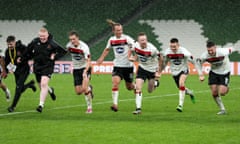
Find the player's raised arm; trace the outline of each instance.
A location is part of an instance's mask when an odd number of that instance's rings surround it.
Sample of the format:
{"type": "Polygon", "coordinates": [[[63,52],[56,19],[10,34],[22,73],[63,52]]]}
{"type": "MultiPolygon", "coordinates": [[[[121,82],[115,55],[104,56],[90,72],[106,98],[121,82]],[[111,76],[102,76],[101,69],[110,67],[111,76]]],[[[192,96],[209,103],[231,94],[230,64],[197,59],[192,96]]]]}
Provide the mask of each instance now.
{"type": "Polygon", "coordinates": [[[105,48],[101,55],[96,62],[97,64],[101,64],[104,60],[105,58],[109,53],[110,49],[109,48],[105,48]]]}

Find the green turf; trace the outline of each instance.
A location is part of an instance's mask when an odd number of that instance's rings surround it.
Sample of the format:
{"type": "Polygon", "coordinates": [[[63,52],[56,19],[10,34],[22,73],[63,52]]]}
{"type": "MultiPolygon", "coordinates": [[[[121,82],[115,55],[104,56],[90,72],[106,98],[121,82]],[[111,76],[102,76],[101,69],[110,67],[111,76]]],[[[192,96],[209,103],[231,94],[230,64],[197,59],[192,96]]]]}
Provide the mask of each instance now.
{"type": "MultiPolygon", "coordinates": [[[[54,86],[57,96],[57,101],[53,102],[48,96],[43,113],[38,113],[34,111],[38,104],[39,98],[39,90],[35,93],[28,89],[22,96],[15,113],[9,115],[6,110],[8,104],[4,98],[4,93],[0,90],[0,144],[32,144],[41,143],[45,144],[49,143],[54,144],[111,144],[115,143],[124,144],[155,144],[166,143],[173,144],[188,143],[211,144],[215,143],[222,144],[230,143],[231,144],[240,142],[239,133],[240,127],[239,104],[240,100],[239,93],[239,84],[240,78],[237,76],[231,76],[231,89],[228,95],[223,100],[228,111],[228,115],[220,116],[216,115],[218,108],[212,99],[206,82],[200,83],[197,76],[189,76],[187,83],[188,87],[193,89],[196,94],[196,104],[192,104],[188,95],[185,100],[184,110],[181,114],[175,110],[178,103],[178,92],[170,75],[163,75],[161,79],[161,83],[159,88],[151,94],[148,94],[145,86],[143,92],[143,111],[142,115],[132,115],[132,112],[135,108],[134,96],[132,91],[127,91],[124,87],[124,83],[121,84],[120,93],[119,111],[117,113],[110,111],[111,99],[111,75],[93,75],[92,79],[95,95],[93,109],[94,107],[94,113],[90,115],[85,114],[85,104],[84,97],[75,95],[72,80],[72,76],[68,74],[55,74],[51,81],[51,85],[54,86]]],[[[4,82],[9,86],[12,93],[14,93],[14,88],[13,77],[10,75],[4,82]]],[[[29,79],[33,78],[32,74],[29,79]]]]}

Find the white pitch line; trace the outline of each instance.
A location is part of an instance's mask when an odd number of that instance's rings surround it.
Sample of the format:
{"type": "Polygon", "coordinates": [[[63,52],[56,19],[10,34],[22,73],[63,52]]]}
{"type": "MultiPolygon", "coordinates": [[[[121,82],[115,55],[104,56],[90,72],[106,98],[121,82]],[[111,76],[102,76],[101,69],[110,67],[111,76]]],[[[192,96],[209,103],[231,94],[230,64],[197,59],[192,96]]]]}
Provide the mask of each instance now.
{"type": "MultiPolygon", "coordinates": [[[[51,109],[47,109],[43,111],[46,111],[57,110],[66,109],[78,107],[83,107],[87,105],[85,104],[80,104],[82,105],[78,105],[66,106],[53,108],[51,109]]],[[[36,113],[36,111],[34,110],[29,110],[27,111],[20,112],[16,112],[10,113],[0,114],[0,117],[14,115],[29,113],[36,113]]],[[[176,93],[172,94],[167,94],[159,96],[149,96],[143,98],[145,99],[151,99],[155,98],[168,97],[179,95],[176,93]]],[[[112,101],[107,101],[103,102],[97,102],[93,104],[95,105],[100,105],[105,104],[112,103],[112,101]]],[[[210,92],[210,90],[201,90],[203,91],[198,91],[194,92],[195,94],[198,93],[203,93],[210,92]]],[[[120,102],[133,101],[136,99],[122,99],[124,100],[119,100],[120,102]]],[[[231,90],[235,90],[240,89],[240,88],[231,88],[231,90]]]]}

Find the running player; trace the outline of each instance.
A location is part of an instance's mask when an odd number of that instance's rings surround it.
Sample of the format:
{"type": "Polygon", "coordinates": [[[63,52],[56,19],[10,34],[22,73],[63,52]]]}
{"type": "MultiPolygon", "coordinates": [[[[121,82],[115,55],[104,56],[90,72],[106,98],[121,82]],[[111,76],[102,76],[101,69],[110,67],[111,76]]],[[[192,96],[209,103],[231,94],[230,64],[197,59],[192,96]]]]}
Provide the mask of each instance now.
{"type": "Polygon", "coordinates": [[[118,103],[119,89],[119,85],[122,79],[126,80],[125,81],[126,88],[129,90],[133,90],[135,86],[134,87],[133,80],[133,63],[128,60],[128,55],[131,54],[131,50],[130,50],[134,41],[132,38],[127,35],[123,34],[123,29],[121,24],[113,22],[111,20],[107,22],[112,26],[112,29],[114,34],[108,41],[107,45],[99,59],[97,60],[97,64],[101,64],[106,56],[107,56],[110,50],[113,49],[115,58],[114,61],[114,66],[112,74],[112,94],[113,104],[110,109],[116,112],[118,111],[118,103]]]}
{"type": "Polygon", "coordinates": [[[70,42],[66,46],[69,52],[71,53],[73,65],[73,73],[75,89],[76,94],[79,95],[84,94],[87,105],[87,109],[86,113],[92,113],[92,97],[93,99],[92,87],[93,86],[89,85],[89,82],[91,74],[91,60],[89,48],[87,44],[82,41],[79,40],[79,34],[75,31],[71,31],[69,34],[69,38],[70,42]]]}
{"type": "MultiPolygon", "coordinates": [[[[220,110],[217,114],[220,115],[226,114],[226,110],[220,96],[224,96],[228,93],[229,89],[228,85],[230,80],[230,61],[228,55],[232,53],[235,50],[232,48],[216,48],[216,46],[214,42],[208,41],[206,45],[207,49],[207,51],[203,53],[199,59],[197,59],[197,63],[199,67],[199,69],[202,69],[202,65],[205,61],[211,64],[211,69],[209,73],[208,84],[210,87],[213,98],[218,106],[220,110]]],[[[203,74],[198,78],[202,81],[204,80],[204,76],[203,74]]]]}
{"type": "MultiPolygon", "coordinates": [[[[183,107],[185,96],[185,94],[190,95],[192,102],[195,103],[195,99],[192,90],[186,88],[185,83],[186,80],[189,72],[188,67],[188,62],[190,62],[194,64],[195,66],[195,61],[194,61],[192,56],[190,52],[185,48],[180,46],[177,38],[172,38],[170,41],[170,48],[166,49],[164,53],[164,66],[166,66],[169,61],[170,65],[170,69],[176,84],[179,90],[179,103],[176,109],[177,109],[177,111],[181,112],[183,111],[183,107]]],[[[199,69],[198,72],[200,71],[199,69]]]]}
{"type": "Polygon", "coordinates": [[[129,57],[130,62],[131,61],[136,61],[137,59],[139,63],[138,70],[136,78],[136,89],[135,93],[136,99],[136,110],[132,112],[134,113],[132,114],[141,114],[142,100],[142,87],[147,78],[148,80],[148,92],[150,93],[156,88],[155,83],[156,79],[158,81],[159,76],[160,78],[160,74],[161,70],[160,69],[162,64],[162,60],[159,52],[155,46],[148,42],[146,34],[141,32],[138,36],[138,41],[134,44],[134,48],[136,55],[134,56],[129,57]]]}
{"type": "Polygon", "coordinates": [[[27,47],[20,42],[22,41],[16,41],[16,40],[15,36],[9,35],[11,36],[8,36],[6,41],[8,47],[5,52],[5,63],[7,67],[8,71],[14,73],[16,86],[15,91],[15,95],[12,104],[8,109],[9,112],[13,112],[15,109],[20,98],[22,93],[28,88],[31,88],[35,93],[36,89],[36,88],[34,84],[35,82],[32,80],[26,84],[24,84],[28,76],[30,71],[30,67],[27,60],[20,63],[17,63],[17,59],[26,51],[27,47]]]}
{"type": "Polygon", "coordinates": [[[54,41],[52,36],[48,31],[46,28],[41,28],[39,32],[39,37],[35,38],[28,46],[28,49],[19,60],[19,62],[24,61],[24,59],[33,59],[34,63],[33,67],[37,82],[39,83],[40,89],[40,100],[39,105],[36,109],[37,111],[41,113],[43,109],[47,94],[49,93],[52,99],[52,100],[56,100],[56,96],[54,93],[54,89],[48,86],[48,84],[54,69],[54,64],[55,60],[61,57],[67,53],[68,52],[54,41]]]}

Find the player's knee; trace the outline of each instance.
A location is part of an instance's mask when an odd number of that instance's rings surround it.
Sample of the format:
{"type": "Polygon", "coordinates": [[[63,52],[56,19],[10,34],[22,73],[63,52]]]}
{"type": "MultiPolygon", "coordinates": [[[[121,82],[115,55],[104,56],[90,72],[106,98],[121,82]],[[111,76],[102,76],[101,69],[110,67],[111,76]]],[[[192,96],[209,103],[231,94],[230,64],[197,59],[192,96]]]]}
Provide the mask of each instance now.
{"type": "Polygon", "coordinates": [[[221,96],[225,96],[228,92],[229,91],[221,91],[220,94],[221,96]]]}
{"type": "Polygon", "coordinates": [[[218,92],[212,92],[212,96],[214,97],[218,97],[219,96],[218,92]]]}
{"type": "Polygon", "coordinates": [[[80,95],[84,92],[78,91],[76,91],[77,96],[78,95],[80,95]]]}
{"type": "Polygon", "coordinates": [[[77,93],[75,94],[79,95],[83,94],[85,91],[81,89],[78,89],[74,91],[77,93]]]}
{"type": "Polygon", "coordinates": [[[48,86],[48,84],[46,83],[41,83],[40,86],[42,88],[47,88],[48,86]]]}
{"type": "Polygon", "coordinates": [[[132,85],[128,85],[126,86],[127,90],[133,90],[134,88],[134,86],[132,85]]]}

